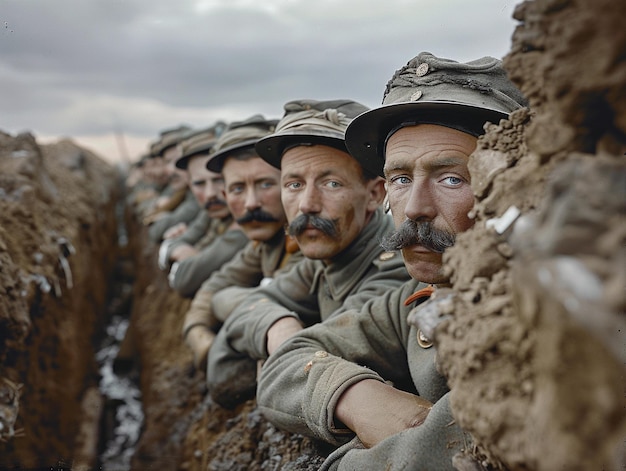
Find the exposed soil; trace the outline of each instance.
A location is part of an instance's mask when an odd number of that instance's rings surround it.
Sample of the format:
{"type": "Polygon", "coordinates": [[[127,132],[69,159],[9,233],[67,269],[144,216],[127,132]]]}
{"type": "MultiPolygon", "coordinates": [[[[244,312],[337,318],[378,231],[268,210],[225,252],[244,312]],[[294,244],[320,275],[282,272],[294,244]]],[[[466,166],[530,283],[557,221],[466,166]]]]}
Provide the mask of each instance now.
{"type": "Polygon", "coordinates": [[[522,22],[514,34],[512,50],[504,62],[511,76],[529,99],[534,113],[520,112],[508,123],[492,127],[473,158],[472,178],[477,198],[475,228],[462,236],[446,258],[458,293],[453,319],[438,333],[440,360],[453,388],[452,403],[459,423],[474,435],[480,452],[493,464],[509,469],[568,470],[622,469],[625,465],[626,411],[624,404],[626,301],[626,32],[622,26],[626,10],[621,2],[534,1],[518,6],[515,17],[522,22]],[[500,234],[486,226],[513,206],[521,212],[520,220],[500,234]]]}
{"type": "Polygon", "coordinates": [[[0,306],[0,381],[4,383],[0,400],[0,434],[6,441],[0,441],[0,467],[33,468],[68,463],[93,442],[87,434],[98,432],[93,428],[77,433],[85,416],[82,403],[98,403],[98,396],[88,392],[96,385],[94,347],[104,325],[106,301],[110,280],[117,258],[117,230],[114,211],[118,188],[116,171],[95,156],[66,141],[50,146],[39,146],[31,135],[25,134],[14,137],[1,133],[0,138],[0,306]],[[9,404],[10,391],[21,384],[19,400],[9,404]],[[9,410],[12,405],[20,408],[15,423],[11,423],[9,410]],[[14,430],[18,438],[10,438],[14,430]]]}

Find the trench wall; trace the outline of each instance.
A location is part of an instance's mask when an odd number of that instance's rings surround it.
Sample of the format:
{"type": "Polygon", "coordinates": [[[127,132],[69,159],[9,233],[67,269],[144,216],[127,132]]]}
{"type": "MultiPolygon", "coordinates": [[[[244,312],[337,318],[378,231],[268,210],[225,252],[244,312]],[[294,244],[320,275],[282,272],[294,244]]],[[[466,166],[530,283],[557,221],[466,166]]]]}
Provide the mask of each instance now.
{"type": "Polygon", "coordinates": [[[92,415],[101,402],[97,389],[97,366],[94,359],[95,345],[105,323],[108,289],[118,254],[118,239],[115,209],[118,196],[118,172],[93,154],[67,141],[42,147],[31,134],[10,135],[0,132],[0,424],[0,468],[26,469],[48,467],[68,468],[73,465],[93,463],[97,449],[97,420],[92,415]]]}

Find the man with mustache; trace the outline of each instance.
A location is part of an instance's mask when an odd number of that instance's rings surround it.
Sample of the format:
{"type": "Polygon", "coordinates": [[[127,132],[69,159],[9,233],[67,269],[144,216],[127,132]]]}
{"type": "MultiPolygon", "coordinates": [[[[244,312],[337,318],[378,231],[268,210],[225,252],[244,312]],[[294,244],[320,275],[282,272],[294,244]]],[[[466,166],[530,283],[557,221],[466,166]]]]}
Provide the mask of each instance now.
{"type": "MultiPolygon", "coordinates": [[[[359,307],[369,299],[405,282],[409,277],[399,256],[384,252],[379,245],[381,238],[393,228],[392,222],[381,207],[385,194],[383,179],[364,170],[345,148],[344,133],[349,121],[368,108],[351,100],[318,101],[310,100],[296,100],[285,104],[285,113],[274,133],[258,141],[256,147],[258,154],[268,163],[281,170],[281,198],[289,224],[288,231],[296,240],[305,258],[290,270],[279,275],[269,284],[242,300],[226,321],[209,352],[207,374],[209,390],[214,400],[228,408],[252,396],[256,388],[256,362],[264,359],[285,339],[307,326],[328,318],[341,310],[359,307]]],[[[220,293],[211,300],[215,314],[224,309],[232,309],[233,303],[221,302],[220,293]]]]}
{"type": "Polygon", "coordinates": [[[328,457],[321,469],[382,469],[389,470],[422,469],[435,470],[482,469],[478,461],[457,469],[471,457],[456,453],[471,452],[471,439],[456,424],[449,405],[449,390],[445,378],[438,372],[431,331],[423,331],[406,318],[412,309],[412,318],[434,303],[420,304],[451,283],[442,264],[442,252],[454,243],[455,235],[470,228],[474,224],[468,215],[474,204],[468,162],[486,122],[497,123],[525,104],[523,96],[508,79],[498,59],[486,57],[466,64],[421,53],[396,72],[386,87],[382,106],[358,116],[346,130],[346,143],[351,153],[367,170],[386,177],[389,202],[397,232],[385,238],[383,247],[401,251],[412,281],[369,302],[360,310],[347,311],[297,334],[279,347],[264,364],[259,381],[258,403],[263,415],[280,428],[309,435],[341,447],[328,457]],[[421,281],[433,286],[420,290],[421,281]]]}
{"type": "Polygon", "coordinates": [[[222,300],[219,305],[242,299],[251,288],[267,283],[281,270],[286,270],[302,258],[295,241],[284,233],[286,218],[280,197],[280,170],[263,161],[256,152],[254,146],[257,141],[274,130],[277,120],[267,120],[260,115],[256,115],[244,121],[233,123],[215,144],[215,151],[206,164],[208,169],[223,176],[226,202],[234,219],[250,241],[234,258],[212,273],[197,292],[185,317],[183,328],[183,338],[193,353],[195,367],[205,372],[208,352],[215,336],[214,332],[226,318],[216,318],[211,305],[213,297],[219,294],[222,300]]]}
{"type": "Polygon", "coordinates": [[[169,228],[179,224],[185,225],[193,220],[201,210],[189,188],[187,172],[176,167],[175,163],[180,157],[180,144],[192,130],[186,125],[160,132],[161,139],[155,149],[163,160],[163,166],[164,176],[168,179],[168,183],[161,195],[155,201],[155,205],[152,214],[144,218],[144,224],[148,224],[148,236],[151,241],[158,244],[164,239],[169,228]]]}
{"type": "Polygon", "coordinates": [[[200,206],[204,209],[181,236],[171,239],[166,239],[161,245],[159,252],[159,266],[163,269],[169,269],[168,279],[171,287],[184,297],[193,297],[201,285],[211,274],[236,255],[248,242],[247,237],[234,220],[223,198],[224,181],[221,174],[207,169],[206,164],[209,159],[216,141],[214,133],[209,129],[190,134],[182,143],[182,155],[176,162],[176,167],[187,170],[189,177],[189,186],[200,206]]]}

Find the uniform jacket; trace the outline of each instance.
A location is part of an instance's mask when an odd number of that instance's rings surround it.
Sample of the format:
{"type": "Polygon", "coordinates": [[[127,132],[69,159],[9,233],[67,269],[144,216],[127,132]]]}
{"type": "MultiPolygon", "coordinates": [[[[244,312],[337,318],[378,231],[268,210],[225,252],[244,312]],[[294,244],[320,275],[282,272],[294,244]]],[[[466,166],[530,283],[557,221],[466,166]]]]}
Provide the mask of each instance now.
{"type": "MultiPolygon", "coordinates": [[[[273,323],[284,317],[295,317],[308,326],[326,319],[346,309],[359,308],[368,300],[398,286],[410,279],[401,257],[397,254],[384,252],[379,243],[383,236],[394,228],[391,219],[379,208],[354,242],[327,265],[321,260],[304,259],[287,272],[282,273],[267,286],[256,290],[233,311],[218,334],[209,353],[207,377],[210,393],[216,401],[224,405],[224,401],[236,400],[236,395],[228,386],[231,372],[238,371],[237,376],[243,376],[242,365],[234,366],[242,361],[250,364],[247,371],[251,371],[250,359],[267,359],[266,342],[267,331],[273,323]]],[[[223,317],[218,312],[220,308],[214,299],[213,306],[216,317],[223,317]]],[[[254,387],[254,382],[247,386],[254,387]]]]}
{"type": "MultiPolygon", "coordinates": [[[[184,297],[193,297],[204,281],[208,279],[213,272],[221,268],[223,264],[231,260],[238,252],[242,250],[249,240],[241,229],[228,227],[232,224],[232,218],[225,220],[210,220],[208,229],[202,238],[193,245],[201,250],[197,254],[174,264],[171,269],[168,278],[171,287],[184,297]]],[[[168,247],[169,252],[178,244],[174,243],[168,247]]],[[[185,234],[175,241],[179,242],[187,235],[185,234]]]]}
{"type": "MultiPolygon", "coordinates": [[[[302,253],[298,250],[287,250],[285,244],[285,235],[283,231],[279,231],[272,239],[262,242],[251,241],[230,261],[222,266],[220,270],[215,272],[202,284],[200,291],[213,294],[215,304],[220,306],[221,315],[229,314],[239,302],[250,294],[252,288],[269,283],[279,272],[288,270],[303,258],[302,253]]],[[[217,318],[223,322],[226,318],[217,318]]]]}
{"type": "Polygon", "coordinates": [[[194,220],[196,216],[202,212],[201,209],[191,191],[187,191],[185,198],[176,208],[160,219],[151,224],[148,229],[148,235],[150,240],[156,243],[160,243],[163,238],[163,234],[171,227],[181,222],[188,223],[194,220]]]}
{"type": "Polygon", "coordinates": [[[422,348],[417,339],[417,329],[407,323],[407,316],[413,306],[404,306],[404,301],[422,285],[413,280],[370,301],[359,310],[350,310],[333,317],[327,321],[304,330],[283,344],[264,364],[258,385],[257,400],[262,414],[280,428],[314,437],[338,445],[351,441],[330,455],[322,469],[387,469],[391,470],[410,469],[453,470],[451,458],[467,443],[467,438],[454,422],[448,403],[448,388],[445,378],[438,373],[435,363],[436,348],[422,348]],[[337,426],[334,421],[334,413],[337,402],[342,393],[353,384],[364,379],[392,382],[395,387],[420,395],[435,405],[422,425],[395,435],[369,449],[365,449],[351,431],[337,426]]]}

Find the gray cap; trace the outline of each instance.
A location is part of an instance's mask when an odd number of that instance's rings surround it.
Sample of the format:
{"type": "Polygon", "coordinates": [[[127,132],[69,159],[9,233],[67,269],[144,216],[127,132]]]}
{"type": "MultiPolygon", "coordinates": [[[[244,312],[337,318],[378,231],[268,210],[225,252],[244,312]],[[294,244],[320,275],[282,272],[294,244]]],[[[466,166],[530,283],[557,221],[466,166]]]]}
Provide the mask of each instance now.
{"type": "Polygon", "coordinates": [[[203,154],[207,155],[210,154],[220,134],[223,130],[225,126],[225,122],[219,121],[210,127],[192,131],[186,134],[180,143],[181,149],[181,156],[175,162],[175,167],[182,169],[187,169],[190,158],[203,154]]]}
{"type": "Polygon", "coordinates": [[[346,145],[351,154],[368,170],[376,175],[383,175],[385,145],[387,137],[401,127],[416,124],[436,124],[459,130],[475,136],[483,135],[485,122],[497,123],[502,119],[506,119],[512,111],[526,106],[526,99],[508,78],[500,60],[490,57],[485,57],[466,63],[460,63],[449,59],[439,58],[427,52],[422,52],[394,74],[386,86],[382,106],[362,114],[351,123],[346,131],[346,145]]]}
{"type": "Polygon", "coordinates": [[[213,155],[206,165],[207,169],[217,173],[221,173],[224,163],[231,153],[249,148],[253,149],[258,140],[274,131],[278,120],[274,119],[270,120],[266,119],[260,114],[256,114],[246,120],[232,123],[224,132],[216,143],[213,155]]]}
{"type": "Polygon", "coordinates": [[[280,168],[280,164],[283,153],[291,146],[306,144],[321,144],[331,146],[347,152],[344,139],[345,135],[345,130],[354,117],[368,110],[366,106],[352,100],[344,99],[321,101],[303,99],[291,101],[284,105],[285,114],[278,124],[273,134],[260,140],[256,145],[257,153],[266,161],[276,168],[280,168]]]}
{"type": "Polygon", "coordinates": [[[192,130],[188,125],[181,125],[174,128],[167,129],[160,132],[160,138],[153,150],[158,156],[162,156],[165,151],[170,148],[178,145],[185,135],[192,130]]]}

